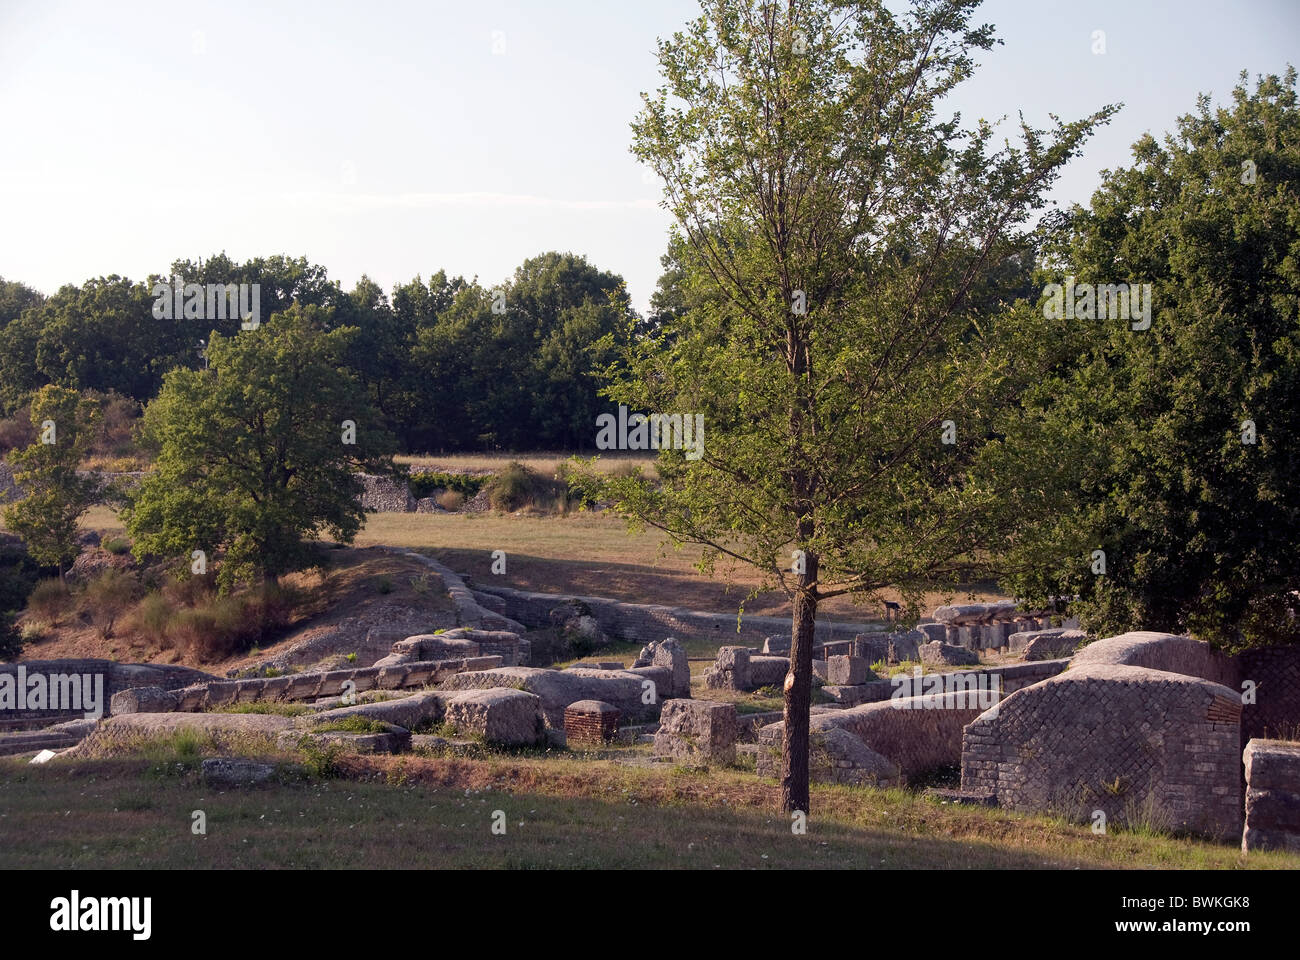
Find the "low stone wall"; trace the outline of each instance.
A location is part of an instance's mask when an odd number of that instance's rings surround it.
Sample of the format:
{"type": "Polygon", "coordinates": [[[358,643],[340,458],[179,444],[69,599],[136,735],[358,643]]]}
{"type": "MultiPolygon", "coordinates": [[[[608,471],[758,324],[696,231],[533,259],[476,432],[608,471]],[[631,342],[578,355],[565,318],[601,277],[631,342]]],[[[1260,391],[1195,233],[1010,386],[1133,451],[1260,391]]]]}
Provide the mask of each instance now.
{"type": "Polygon", "coordinates": [[[1246,786],[1245,805],[1245,824],[1242,840],[1243,851],[1262,849],[1281,849],[1300,852],[1300,742],[1252,739],[1243,754],[1246,786]]]}
{"type": "MultiPolygon", "coordinates": [[[[670,637],[716,640],[719,645],[734,644],[759,647],[767,635],[790,631],[792,621],[785,617],[745,616],[737,629],[737,615],[695,611],[684,608],[649,604],[633,604],[600,597],[579,597],[517,590],[474,581],[474,593],[500,598],[505,604],[506,615],[531,628],[551,627],[551,611],[577,600],[587,605],[605,633],[611,637],[630,642],[645,643],[670,637]]],[[[850,640],[858,633],[881,632],[884,628],[877,624],[849,623],[818,620],[815,637],[822,642],[834,639],[850,640]]]]}
{"type": "Polygon", "coordinates": [[[626,723],[635,724],[658,718],[663,700],[658,691],[666,690],[671,681],[670,668],[652,666],[627,670],[599,670],[574,668],[563,671],[528,667],[509,667],[465,672],[450,678],[441,687],[445,690],[465,690],[510,687],[527,691],[540,697],[542,710],[547,726],[559,730],[564,728],[564,710],[575,702],[595,699],[613,705],[626,723]],[[652,702],[646,704],[647,680],[653,682],[657,694],[652,702]]]}
{"type": "Polygon", "coordinates": [[[416,500],[409,490],[409,482],[376,475],[358,474],[363,486],[361,501],[363,510],[371,512],[414,512],[416,508],[416,500]]]}
{"type": "MultiPolygon", "coordinates": [[[[1045,680],[1064,671],[1072,663],[1068,658],[1027,663],[924,675],[927,676],[943,676],[949,673],[980,675],[987,679],[975,681],[983,688],[993,689],[995,682],[1003,697],[1032,684],[1045,680]]],[[[881,679],[854,686],[826,685],[821,689],[837,701],[851,707],[890,699],[899,693],[903,684],[892,679],[881,679]]],[[[916,684],[914,674],[908,674],[910,686],[916,684]]],[[[925,690],[923,677],[921,692],[925,690]]]]}
{"type": "MultiPolygon", "coordinates": [[[[411,550],[389,547],[389,552],[418,561],[438,574],[456,610],[457,621],[460,626],[489,630],[503,630],[523,634],[527,628],[523,623],[503,614],[493,602],[490,607],[480,603],[473,592],[468,588],[461,576],[437,560],[411,550]]],[[[520,663],[528,663],[530,658],[524,657],[520,663]]]]}
{"type": "Polygon", "coordinates": [[[339,695],[348,690],[358,693],[376,689],[410,689],[438,683],[464,671],[489,669],[501,665],[498,656],[419,662],[380,667],[369,667],[259,679],[215,681],[174,690],[176,712],[205,712],[219,706],[260,701],[286,701],[311,700],[339,695]],[[345,686],[350,680],[352,688],[345,686]]]}
{"type": "Polygon", "coordinates": [[[995,797],[998,805],[1019,810],[1056,812],[1080,820],[1090,820],[1099,809],[1111,824],[1144,821],[1219,838],[1239,835],[1241,827],[1240,697],[1237,691],[1206,679],[1140,667],[1101,663],[1078,665],[1062,674],[1018,691],[972,722],[965,731],[962,752],[962,791],[995,797]]]}
{"type": "Polygon", "coordinates": [[[1073,659],[1076,666],[1105,663],[1142,667],[1202,678],[1230,687],[1244,698],[1241,748],[1252,738],[1280,737],[1291,738],[1300,734],[1300,644],[1247,650],[1235,656],[1226,655],[1207,644],[1188,637],[1140,630],[1097,641],[1084,648],[1073,659]]]}
{"type": "MultiPolygon", "coordinates": [[[[906,781],[944,766],[956,766],[962,759],[962,728],[980,714],[980,709],[938,705],[931,699],[923,696],[868,704],[848,709],[814,714],[810,720],[810,730],[814,733],[838,729],[852,733],[873,751],[895,764],[906,781]]],[[[784,724],[780,721],[761,728],[758,735],[760,746],[780,753],[784,724]]]]}
{"type": "Polygon", "coordinates": [[[1300,645],[1249,650],[1234,658],[1238,669],[1237,688],[1241,689],[1242,681],[1252,681],[1254,685],[1254,702],[1245,704],[1242,723],[1244,739],[1265,738],[1300,740],[1300,645]]]}
{"type": "Polygon", "coordinates": [[[1188,637],[1150,631],[1135,631],[1092,642],[1074,657],[1075,665],[1108,664],[1139,667],[1197,677],[1238,689],[1239,669],[1232,659],[1217,651],[1208,644],[1188,637]]]}
{"type": "MultiPolygon", "coordinates": [[[[129,688],[149,686],[172,690],[200,681],[217,681],[216,677],[204,672],[181,666],[159,664],[127,664],[101,659],[57,659],[53,660],[32,660],[15,663],[0,663],[0,674],[12,678],[5,683],[17,685],[20,675],[29,678],[39,675],[49,678],[59,676],[72,676],[102,678],[102,702],[100,706],[106,716],[109,712],[112,695],[129,688]]],[[[19,709],[15,708],[0,709],[0,729],[22,729],[47,726],[60,721],[82,719],[87,711],[80,709],[19,709]]]]}

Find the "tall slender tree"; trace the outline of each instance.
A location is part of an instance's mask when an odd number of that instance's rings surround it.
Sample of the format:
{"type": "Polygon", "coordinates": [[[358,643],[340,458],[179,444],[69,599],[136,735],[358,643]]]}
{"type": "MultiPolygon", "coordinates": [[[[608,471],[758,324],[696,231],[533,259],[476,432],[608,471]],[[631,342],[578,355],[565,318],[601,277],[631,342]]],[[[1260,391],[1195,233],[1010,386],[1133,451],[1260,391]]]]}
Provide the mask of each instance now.
{"type": "Polygon", "coordinates": [[[996,126],[982,120],[966,131],[957,116],[940,119],[941,100],[975,69],[972,53],[993,46],[993,28],[968,23],[975,0],[921,0],[897,17],[882,2],[703,0],[702,15],[658,47],[664,82],[633,123],[635,155],[663,178],[685,284],[701,293],[683,314],[663,313],[659,332],[630,352],[608,395],[650,412],[702,414],[706,425],[701,459],[662,449],[658,484],[634,477],[611,482],[616,507],[634,523],[658,527],[679,542],[703,545],[703,569],[722,559],[754,566],[791,598],[793,643],[786,681],[782,802],[786,811],[808,811],[809,721],[814,631],[819,603],[847,593],[866,598],[887,585],[899,587],[915,612],[923,590],[937,581],[964,582],[982,573],[1035,501],[983,467],[1041,354],[1063,336],[1061,328],[1026,306],[1008,312],[987,281],[1027,252],[1024,227],[1062,166],[1115,107],[1044,131],[1020,123],[1020,144],[994,149],[996,126]]]}

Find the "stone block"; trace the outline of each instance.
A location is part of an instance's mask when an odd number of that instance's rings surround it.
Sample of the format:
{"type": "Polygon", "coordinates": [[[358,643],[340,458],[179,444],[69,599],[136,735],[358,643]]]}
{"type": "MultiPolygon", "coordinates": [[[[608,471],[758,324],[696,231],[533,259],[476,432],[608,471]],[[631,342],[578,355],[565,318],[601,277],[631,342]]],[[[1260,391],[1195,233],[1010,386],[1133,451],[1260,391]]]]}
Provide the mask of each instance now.
{"type": "Polygon", "coordinates": [[[1246,781],[1245,820],[1242,841],[1243,852],[1261,849],[1276,849],[1300,852],[1300,743],[1280,740],[1251,739],[1243,754],[1246,781]]]}
{"type": "Polygon", "coordinates": [[[864,658],[852,656],[833,656],[828,659],[827,664],[828,683],[837,686],[852,686],[879,679],[871,669],[870,662],[864,658]]]}
{"type": "Polygon", "coordinates": [[[707,671],[705,677],[707,687],[721,689],[752,690],[752,680],[750,672],[750,659],[752,652],[749,647],[737,646],[722,646],[718,651],[714,666],[707,671]]]}
{"type": "Polygon", "coordinates": [[[1053,630],[1041,631],[1031,634],[1031,639],[1022,647],[1025,661],[1036,661],[1072,657],[1079,645],[1087,640],[1087,634],[1079,630],[1061,628],[1053,630]]]}
{"type": "Polygon", "coordinates": [[[963,647],[942,643],[936,641],[919,646],[919,655],[922,663],[928,665],[970,666],[979,664],[980,660],[977,654],[971,650],[963,647]]]}
{"type": "Polygon", "coordinates": [[[258,762],[241,758],[217,757],[203,760],[201,764],[201,777],[204,784],[211,787],[222,788],[240,787],[259,784],[269,781],[275,773],[275,767],[271,764],[258,762]]]}
{"type": "Polygon", "coordinates": [[[177,710],[180,698],[175,692],[165,690],[160,687],[153,686],[127,689],[114,694],[110,700],[109,713],[113,715],[137,713],[165,713],[177,710]]]}
{"type": "Polygon", "coordinates": [[[537,696],[517,689],[501,687],[487,690],[465,692],[450,698],[446,706],[446,721],[460,731],[481,736],[489,743],[514,746],[538,744],[544,737],[544,724],[541,709],[541,699],[537,696]]]}
{"type": "MultiPolygon", "coordinates": [[[[753,689],[772,686],[782,689],[786,675],[789,671],[789,657],[754,655],[750,659],[750,681],[753,689]]],[[[689,685],[685,692],[689,695],[689,685]]]]}
{"type": "Polygon", "coordinates": [[[735,760],[738,731],[737,713],[734,704],[684,699],[667,700],[663,705],[659,728],[654,737],[654,755],[728,765],[735,760]]]}

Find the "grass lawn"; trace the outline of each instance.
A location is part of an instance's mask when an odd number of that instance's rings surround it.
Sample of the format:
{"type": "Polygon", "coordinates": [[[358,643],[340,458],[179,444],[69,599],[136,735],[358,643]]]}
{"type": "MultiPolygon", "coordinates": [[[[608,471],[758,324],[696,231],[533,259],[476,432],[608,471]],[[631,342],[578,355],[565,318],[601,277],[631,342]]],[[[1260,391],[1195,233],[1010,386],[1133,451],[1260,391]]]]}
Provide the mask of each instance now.
{"type": "Polygon", "coordinates": [[[501,755],[479,760],[409,756],[343,758],[337,778],[291,777],[267,786],[221,793],[199,783],[190,757],[161,759],[155,754],[40,767],[0,760],[0,786],[7,801],[0,815],[0,868],[471,868],[880,869],[903,868],[1300,868],[1300,855],[1242,854],[1236,844],[1217,844],[1139,832],[1114,831],[1106,836],[1051,818],[942,804],[905,791],[816,786],[806,835],[793,835],[788,819],[776,813],[778,786],[738,770],[626,766],[607,760],[577,761],[569,755],[501,755]],[[190,827],[195,809],[206,814],[207,835],[195,835],[190,827]],[[494,812],[500,810],[507,825],[505,835],[492,834],[494,812]]]}
{"type": "MultiPolygon", "coordinates": [[[[675,549],[657,530],[629,534],[625,522],[608,515],[585,512],[562,516],[455,513],[451,514],[371,513],[355,542],[357,546],[386,545],[422,550],[476,581],[528,590],[608,597],[632,602],[655,603],[721,612],[737,612],[747,594],[760,580],[749,567],[725,570],[720,561],[717,580],[703,576],[693,567],[699,556],[698,548],[675,549]],[[491,574],[493,550],[504,550],[508,556],[505,575],[491,574]]],[[[881,611],[840,597],[820,605],[819,615],[832,620],[879,621],[881,611]]],[[[95,506],[81,523],[105,536],[123,536],[124,529],[114,510],[95,506]]],[[[744,604],[745,612],[755,615],[789,616],[792,611],[782,595],[768,592],[744,604]]],[[[988,583],[971,585],[970,592],[958,595],[980,601],[1007,600],[988,583]]],[[[926,597],[926,612],[955,598],[935,591],[926,597]]],[[[896,594],[885,590],[881,596],[897,600],[896,594]]]]}

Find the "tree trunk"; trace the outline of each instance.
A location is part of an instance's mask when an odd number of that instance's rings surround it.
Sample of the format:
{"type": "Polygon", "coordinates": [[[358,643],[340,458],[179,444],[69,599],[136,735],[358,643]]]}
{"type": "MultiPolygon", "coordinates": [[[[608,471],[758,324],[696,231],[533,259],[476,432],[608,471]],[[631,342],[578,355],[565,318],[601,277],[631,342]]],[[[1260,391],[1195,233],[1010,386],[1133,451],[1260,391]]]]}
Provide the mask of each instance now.
{"type": "Polygon", "coordinates": [[[809,812],[809,742],[812,669],[812,657],[817,601],[816,590],[808,585],[815,584],[817,576],[817,557],[808,553],[805,558],[806,570],[799,577],[799,586],[794,602],[790,664],[784,687],[783,761],[782,784],[782,808],[787,814],[796,811],[809,812]]]}

